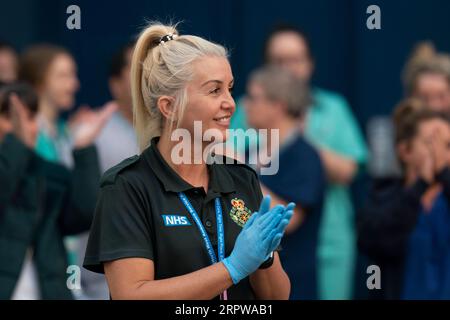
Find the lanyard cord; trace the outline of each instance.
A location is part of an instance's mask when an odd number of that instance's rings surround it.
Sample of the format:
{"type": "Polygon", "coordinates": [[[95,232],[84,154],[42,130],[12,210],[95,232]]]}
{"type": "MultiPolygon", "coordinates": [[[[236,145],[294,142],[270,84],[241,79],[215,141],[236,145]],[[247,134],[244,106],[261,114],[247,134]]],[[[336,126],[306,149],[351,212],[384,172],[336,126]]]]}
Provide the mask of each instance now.
{"type": "MultiPolygon", "coordinates": [[[[222,209],[219,197],[215,198],[215,205],[216,219],[218,239],[218,260],[217,258],[210,240],[208,235],[201,221],[199,216],[187,197],[183,192],[179,192],[179,197],[182,202],[195,222],[201,234],[205,244],[212,265],[225,258],[225,248],[224,231],[222,209]]],[[[227,292],[226,290],[220,295],[222,300],[227,300],[227,292]]]]}

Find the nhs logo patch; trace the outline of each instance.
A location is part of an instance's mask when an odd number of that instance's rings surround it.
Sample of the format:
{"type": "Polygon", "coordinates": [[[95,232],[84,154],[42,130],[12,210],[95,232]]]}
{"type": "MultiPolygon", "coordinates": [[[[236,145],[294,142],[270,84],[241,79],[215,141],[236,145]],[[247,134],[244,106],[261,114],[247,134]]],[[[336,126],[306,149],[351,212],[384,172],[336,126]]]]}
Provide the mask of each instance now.
{"type": "Polygon", "coordinates": [[[191,225],[191,224],[186,216],[176,215],[162,215],[165,227],[166,226],[187,226],[191,225]]]}

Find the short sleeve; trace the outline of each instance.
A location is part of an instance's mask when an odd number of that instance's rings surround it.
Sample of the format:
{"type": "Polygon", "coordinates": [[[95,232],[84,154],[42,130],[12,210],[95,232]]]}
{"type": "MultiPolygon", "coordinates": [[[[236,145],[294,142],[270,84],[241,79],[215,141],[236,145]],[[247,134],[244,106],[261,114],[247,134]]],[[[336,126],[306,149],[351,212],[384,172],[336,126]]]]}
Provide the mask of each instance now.
{"type": "Polygon", "coordinates": [[[101,187],[94,217],[90,233],[84,261],[84,267],[89,270],[96,272],[103,273],[103,263],[109,261],[125,258],[137,257],[150,259],[154,259],[151,231],[151,226],[146,216],[145,204],[142,199],[137,190],[119,175],[113,184],[108,184],[101,187]]]}

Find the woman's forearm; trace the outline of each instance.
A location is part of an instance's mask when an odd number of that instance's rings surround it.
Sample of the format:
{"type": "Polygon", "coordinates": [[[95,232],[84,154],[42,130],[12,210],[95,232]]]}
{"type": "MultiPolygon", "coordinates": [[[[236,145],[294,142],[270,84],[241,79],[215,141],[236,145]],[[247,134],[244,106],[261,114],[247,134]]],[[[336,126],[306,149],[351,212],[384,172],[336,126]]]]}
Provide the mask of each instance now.
{"type": "Polygon", "coordinates": [[[351,183],[357,171],[358,167],[357,163],[351,159],[338,154],[328,149],[322,148],[320,152],[321,159],[325,168],[328,178],[333,182],[341,184],[347,184],[351,183]]]}
{"type": "Polygon", "coordinates": [[[283,269],[277,252],[274,252],[274,261],[272,266],[266,269],[258,269],[257,271],[250,275],[250,282],[253,289],[255,293],[257,299],[268,300],[288,300],[290,293],[290,282],[289,278],[283,269]]]}
{"type": "Polygon", "coordinates": [[[180,300],[211,299],[219,295],[233,284],[228,271],[223,263],[217,263],[188,274],[161,280],[142,280],[137,282],[132,286],[124,290],[125,286],[113,281],[108,280],[112,297],[114,299],[149,300],[180,300]]]}

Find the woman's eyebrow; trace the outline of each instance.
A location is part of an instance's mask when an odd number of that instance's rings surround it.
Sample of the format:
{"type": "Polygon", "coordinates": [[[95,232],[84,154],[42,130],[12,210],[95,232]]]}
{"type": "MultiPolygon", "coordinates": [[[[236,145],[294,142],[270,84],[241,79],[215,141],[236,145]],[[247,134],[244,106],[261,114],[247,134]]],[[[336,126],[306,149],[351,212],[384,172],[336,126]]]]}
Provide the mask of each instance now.
{"type": "MultiPolygon", "coordinates": [[[[203,87],[208,84],[212,82],[215,83],[219,84],[223,84],[223,81],[219,80],[212,79],[214,80],[209,80],[202,84],[201,87],[203,87]]],[[[234,80],[233,78],[230,82],[230,86],[232,86],[234,84],[234,80]]]]}
{"type": "Polygon", "coordinates": [[[209,80],[207,81],[200,86],[203,87],[208,84],[212,82],[219,84],[220,84],[224,83],[220,80],[209,80]]]}

